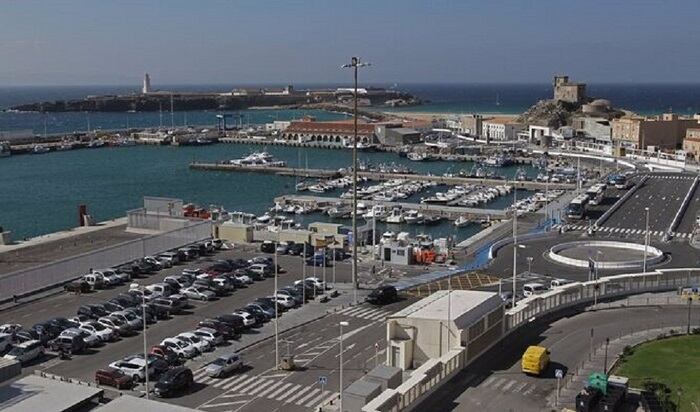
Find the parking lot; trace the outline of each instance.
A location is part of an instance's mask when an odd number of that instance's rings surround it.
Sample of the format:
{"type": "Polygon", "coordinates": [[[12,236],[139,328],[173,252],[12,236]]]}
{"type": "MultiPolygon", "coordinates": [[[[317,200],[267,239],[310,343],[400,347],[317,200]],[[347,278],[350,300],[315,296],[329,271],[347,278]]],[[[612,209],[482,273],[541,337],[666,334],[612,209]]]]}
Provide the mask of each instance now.
{"type": "MultiPolygon", "coordinates": [[[[183,313],[147,326],[147,347],[157,344],[164,339],[196,328],[199,321],[231,312],[246,305],[257,298],[272,295],[274,291],[274,278],[267,278],[214,300],[205,302],[190,300],[188,307],[183,313]]],[[[23,369],[23,376],[37,368],[59,375],[90,381],[94,380],[95,371],[123,357],[143,352],[143,335],[139,332],[133,336],[123,337],[119,339],[74,355],[71,360],[63,360],[50,351],[40,358],[29,362],[23,369]]],[[[19,323],[26,328],[55,317],[70,318],[76,316],[76,311],[81,305],[104,302],[128,290],[129,281],[122,285],[80,294],[62,293],[0,312],[0,324],[19,323]]],[[[348,282],[351,276],[350,263],[337,262],[335,268],[304,266],[301,256],[279,256],[278,263],[284,270],[278,277],[278,289],[291,284],[300,279],[306,269],[306,276],[326,277],[329,282],[333,280],[348,282]]],[[[142,285],[154,284],[161,281],[167,276],[181,273],[184,269],[205,267],[220,259],[245,259],[263,255],[251,246],[219,251],[208,256],[132,280],[142,285]]],[[[236,351],[272,335],[274,330],[273,322],[267,322],[261,327],[249,329],[243,333],[240,339],[225,343],[214,352],[209,352],[188,361],[186,365],[196,372],[219,353],[236,351]]],[[[327,303],[311,302],[301,308],[292,309],[279,316],[279,328],[283,331],[297,325],[305,323],[324,315],[326,310],[341,302],[350,303],[353,294],[346,289],[341,296],[327,303]]],[[[173,398],[174,402],[183,402],[196,406],[203,402],[197,395],[208,386],[201,382],[201,376],[197,374],[194,387],[182,398],[173,398]]],[[[274,357],[264,356],[259,362],[274,362],[274,357]]],[[[255,366],[256,370],[270,368],[266,364],[255,366]]]]}

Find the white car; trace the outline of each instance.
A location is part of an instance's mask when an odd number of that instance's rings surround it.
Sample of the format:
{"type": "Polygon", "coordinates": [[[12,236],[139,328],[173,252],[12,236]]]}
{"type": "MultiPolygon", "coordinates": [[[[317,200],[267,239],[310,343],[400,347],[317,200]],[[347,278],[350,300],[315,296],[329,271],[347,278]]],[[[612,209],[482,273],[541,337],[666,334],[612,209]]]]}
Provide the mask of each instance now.
{"type": "Polygon", "coordinates": [[[178,338],[185,341],[190,343],[198,349],[202,353],[213,349],[212,345],[206,340],[202,339],[193,333],[191,332],[183,332],[176,336],[178,338]]]}
{"type": "Polygon", "coordinates": [[[250,284],[254,283],[253,279],[246,275],[240,274],[242,275],[234,275],[235,278],[245,284],[250,284]]]}
{"type": "MultiPolygon", "coordinates": [[[[132,377],[135,382],[140,382],[145,380],[145,363],[142,359],[136,358],[128,360],[121,360],[110,363],[109,366],[116,369],[121,370],[125,374],[132,377]]],[[[149,378],[152,378],[154,375],[154,370],[149,368],[149,378]]]]}
{"type": "Polygon", "coordinates": [[[184,269],[182,272],[183,274],[188,275],[192,275],[196,277],[198,277],[201,275],[206,274],[205,271],[199,268],[196,268],[192,269],[184,269]]]}
{"type": "Polygon", "coordinates": [[[106,284],[111,285],[119,285],[129,280],[128,274],[121,273],[116,271],[112,269],[103,269],[93,272],[102,274],[106,284]]]}
{"type": "Polygon", "coordinates": [[[172,276],[167,276],[164,278],[164,282],[167,283],[171,282],[175,283],[181,287],[179,288],[185,288],[190,286],[191,284],[190,280],[185,276],[181,275],[174,275],[172,276]]]}
{"type": "Polygon", "coordinates": [[[169,348],[173,350],[179,357],[186,358],[192,358],[198,355],[199,352],[196,347],[189,342],[182,339],[176,338],[165,338],[160,344],[169,348]]]}
{"type": "MultiPolygon", "coordinates": [[[[325,290],[325,283],[320,279],[316,277],[308,277],[303,280],[314,285],[317,289],[324,290],[325,290]]],[[[301,279],[294,282],[295,285],[302,283],[301,279]]]]}
{"type": "Polygon", "coordinates": [[[223,354],[212,362],[206,367],[206,374],[211,377],[221,377],[235,370],[239,369],[244,365],[241,357],[237,352],[227,354],[223,354]]]}
{"type": "Polygon", "coordinates": [[[199,286],[193,286],[182,289],[180,293],[191,299],[206,301],[214,299],[217,296],[214,292],[206,288],[199,286]]]}
{"type": "Polygon", "coordinates": [[[114,339],[116,336],[115,332],[111,329],[97,322],[93,321],[94,322],[86,322],[80,324],[79,329],[84,330],[90,333],[94,334],[103,342],[108,342],[114,339]]]}
{"type": "Polygon", "coordinates": [[[157,256],[155,257],[154,257],[158,263],[163,268],[171,268],[173,265],[173,260],[166,257],[161,256],[157,256]]]}
{"type": "Polygon", "coordinates": [[[71,337],[78,336],[82,337],[87,347],[93,347],[97,346],[102,342],[100,338],[95,334],[86,330],[78,328],[70,328],[63,331],[58,337],[71,337]]]}
{"type": "Polygon", "coordinates": [[[169,261],[171,267],[176,264],[180,262],[179,258],[177,253],[173,252],[166,252],[160,254],[156,256],[160,261],[167,260],[169,261]]]}
{"type": "Polygon", "coordinates": [[[236,315],[242,318],[244,323],[244,326],[248,327],[254,325],[256,321],[255,320],[254,316],[247,312],[242,310],[237,310],[231,313],[234,315],[236,315]]]}
{"type": "Polygon", "coordinates": [[[35,359],[44,354],[44,346],[39,340],[32,340],[13,345],[9,352],[2,358],[7,359],[16,360],[22,363],[28,362],[35,359]]]}
{"type": "Polygon", "coordinates": [[[157,270],[159,270],[163,269],[162,263],[156,258],[153,256],[147,256],[142,259],[146,262],[156,266],[157,270]]]}
{"type": "Polygon", "coordinates": [[[213,346],[222,344],[224,341],[223,336],[217,331],[213,329],[209,328],[200,328],[192,332],[200,338],[209,341],[213,346]]]}
{"type": "Polygon", "coordinates": [[[279,304],[285,308],[293,308],[296,304],[296,303],[293,298],[289,296],[280,294],[276,294],[272,296],[269,296],[268,298],[276,300],[279,304]]]}
{"type": "Polygon", "coordinates": [[[10,323],[6,324],[0,325],[0,333],[15,335],[14,334],[22,329],[22,324],[17,324],[10,323]]]}

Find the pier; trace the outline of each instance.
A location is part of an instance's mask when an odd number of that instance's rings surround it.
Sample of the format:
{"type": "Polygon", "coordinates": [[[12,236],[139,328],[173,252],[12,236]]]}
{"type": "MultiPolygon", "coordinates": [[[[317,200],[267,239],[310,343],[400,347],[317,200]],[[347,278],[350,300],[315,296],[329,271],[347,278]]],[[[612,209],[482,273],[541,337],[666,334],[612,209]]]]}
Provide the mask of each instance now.
{"type": "MultiPolygon", "coordinates": [[[[493,185],[509,184],[519,189],[537,190],[554,189],[572,190],[576,189],[576,184],[560,183],[549,183],[534,181],[517,181],[501,179],[470,177],[413,174],[393,173],[370,171],[358,171],[358,177],[374,180],[390,180],[395,179],[425,181],[431,181],[443,184],[454,185],[468,184],[493,185]]],[[[189,167],[194,170],[265,173],[286,176],[295,176],[309,178],[337,178],[352,175],[350,170],[311,169],[303,168],[258,166],[245,166],[222,163],[210,163],[192,162],[189,167]]]]}
{"type": "MultiPolygon", "coordinates": [[[[399,206],[406,210],[417,210],[425,215],[438,215],[453,220],[460,216],[463,216],[470,219],[480,219],[488,217],[492,219],[504,219],[510,216],[510,212],[498,209],[474,208],[442,205],[405,202],[388,202],[369,200],[361,200],[361,202],[369,206],[380,205],[385,205],[389,207],[395,207],[399,206]]],[[[332,207],[341,204],[345,206],[351,206],[353,200],[332,197],[301,195],[285,195],[275,198],[275,202],[283,205],[291,203],[293,204],[312,205],[318,208],[332,207]]]]}

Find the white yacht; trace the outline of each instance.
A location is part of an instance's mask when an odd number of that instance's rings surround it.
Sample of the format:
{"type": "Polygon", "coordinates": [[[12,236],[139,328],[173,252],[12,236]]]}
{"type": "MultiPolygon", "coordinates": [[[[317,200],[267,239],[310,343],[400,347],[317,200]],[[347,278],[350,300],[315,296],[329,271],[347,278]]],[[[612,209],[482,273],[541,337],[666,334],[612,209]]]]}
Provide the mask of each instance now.
{"type": "Polygon", "coordinates": [[[402,211],[400,207],[396,207],[391,210],[390,214],[386,218],[386,223],[395,224],[399,224],[404,223],[405,219],[404,219],[402,211]]]}
{"type": "Polygon", "coordinates": [[[387,211],[385,206],[383,205],[374,205],[369,211],[364,214],[363,215],[363,216],[366,220],[377,219],[381,220],[382,219],[388,215],[388,211],[387,211]]]}
{"type": "Polygon", "coordinates": [[[48,147],[41,145],[36,145],[33,147],[32,154],[42,154],[47,153],[50,151],[49,147],[48,147]]]}
{"type": "Polygon", "coordinates": [[[423,223],[424,219],[424,215],[419,212],[420,211],[414,210],[408,210],[404,215],[403,217],[406,223],[409,224],[419,224],[423,223]]]}

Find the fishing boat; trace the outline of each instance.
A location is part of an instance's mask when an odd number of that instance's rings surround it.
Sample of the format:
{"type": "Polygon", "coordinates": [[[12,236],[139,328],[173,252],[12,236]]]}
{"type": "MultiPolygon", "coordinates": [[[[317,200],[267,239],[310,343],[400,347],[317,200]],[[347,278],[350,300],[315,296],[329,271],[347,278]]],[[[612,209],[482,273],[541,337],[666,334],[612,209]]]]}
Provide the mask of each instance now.
{"type": "Polygon", "coordinates": [[[459,228],[464,227],[470,224],[471,222],[469,219],[463,216],[460,216],[455,220],[454,225],[454,226],[459,228]]]}
{"type": "Polygon", "coordinates": [[[436,225],[440,223],[443,219],[443,217],[436,215],[432,215],[434,216],[428,216],[424,217],[423,222],[423,224],[428,225],[436,225]]]}
{"type": "Polygon", "coordinates": [[[414,210],[408,210],[404,215],[404,219],[407,224],[419,224],[423,223],[424,219],[424,215],[419,212],[420,211],[414,210]]]}
{"type": "Polygon", "coordinates": [[[429,157],[427,153],[423,153],[411,152],[406,155],[406,156],[409,160],[414,161],[424,161],[428,160],[429,157]]]}
{"type": "Polygon", "coordinates": [[[44,154],[49,152],[50,151],[49,147],[41,145],[35,145],[32,150],[32,154],[44,154]]]}
{"type": "Polygon", "coordinates": [[[395,224],[399,224],[404,223],[405,220],[403,216],[403,211],[402,213],[401,207],[394,207],[386,218],[386,223],[395,224]]]}
{"type": "Polygon", "coordinates": [[[4,142],[0,142],[0,157],[7,157],[11,156],[11,150],[10,146],[8,142],[2,141],[4,142]]]}

